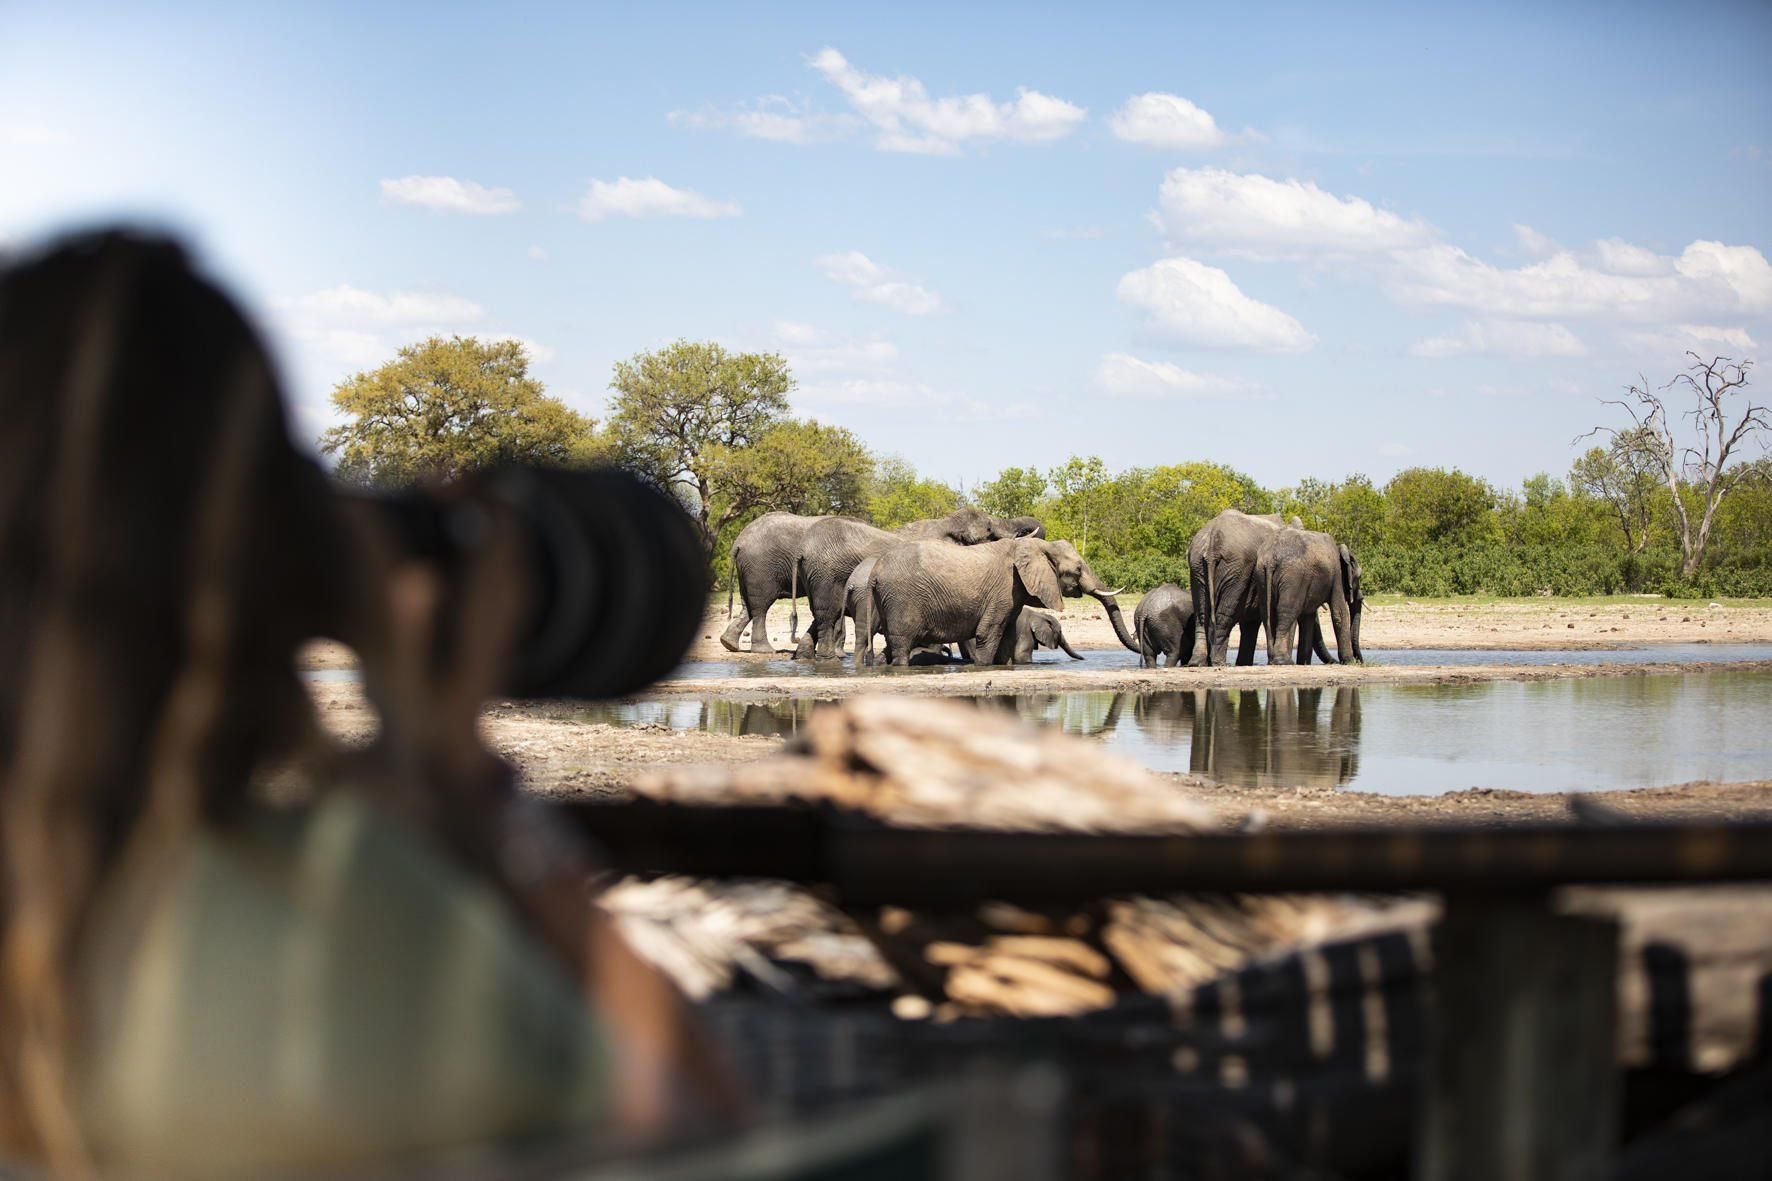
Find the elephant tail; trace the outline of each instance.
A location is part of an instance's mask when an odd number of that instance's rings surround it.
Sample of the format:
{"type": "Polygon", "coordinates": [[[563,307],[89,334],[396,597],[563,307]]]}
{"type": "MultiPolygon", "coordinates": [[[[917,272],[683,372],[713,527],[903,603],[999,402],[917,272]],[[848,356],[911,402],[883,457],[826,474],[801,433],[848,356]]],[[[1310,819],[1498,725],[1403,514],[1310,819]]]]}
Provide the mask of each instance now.
{"type": "Polygon", "coordinates": [[[790,642],[796,641],[797,637],[798,580],[801,558],[796,553],[791,564],[790,583],[790,642]]]}
{"type": "Polygon", "coordinates": [[[736,583],[739,554],[736,545],[730,555],[730,564],[728,582],[728,595],[726,609],[726,615],[729,620],[733,616],[734,596],[734,590],[736,583]]]}
{"type": "Polygon", "coordinates": [[[1273,569],[1271,564],[1257,567],[1257,577],[1261,580],[1264,596],[1264,612],[1263,617],[1271,652],[1277,636],[1277,618],[1276,614],[1273,569]]]}
{"type": "Polygon", "coordinates": [[[1206,547],[1203,560],[1204,574],[1201,585],[1201,604],[1196,613],[1205,629],[1206,664],[1211,665],[1213,658],[1213,646],[1216,638],[1215,591],[1215,567],[1213,546],[1209,543],[1206,547]]]}

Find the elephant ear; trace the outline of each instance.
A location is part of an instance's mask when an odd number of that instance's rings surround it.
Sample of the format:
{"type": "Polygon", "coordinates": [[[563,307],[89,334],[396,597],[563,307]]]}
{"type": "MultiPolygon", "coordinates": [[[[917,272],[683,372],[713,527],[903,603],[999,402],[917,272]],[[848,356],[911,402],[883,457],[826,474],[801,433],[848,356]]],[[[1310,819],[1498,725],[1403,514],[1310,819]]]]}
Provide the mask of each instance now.
{"type": "Polygon", "coordinates": [[[1014,563],[1016,572],[1028,594],[1046,608],[1056,611],[1062,609],[1062,595],[1056,572],[1040,545],[1017,545],[1014,563]]]}
{"type": "Polygon", "coordinates": [[[1359,570],[1357,561],[1345,544],[1340,544],[1338,548],[1340,563],[1340,572],[1345,598],[1351,607],[1358,602],[1358,586],[1359,570]]]}

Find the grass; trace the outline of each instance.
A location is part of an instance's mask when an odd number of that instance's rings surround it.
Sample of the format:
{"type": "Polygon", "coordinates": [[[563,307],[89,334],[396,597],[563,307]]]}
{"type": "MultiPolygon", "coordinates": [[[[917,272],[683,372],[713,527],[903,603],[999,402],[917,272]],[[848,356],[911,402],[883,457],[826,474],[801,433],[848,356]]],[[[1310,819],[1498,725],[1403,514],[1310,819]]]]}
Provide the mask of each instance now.
{"type": "Polygon", "coordinates": [[[1396,605],[1409,604],[1426,606],[1441,605],[1481,606],[1486,605],[1541,606],[1547,607],[1568,606],[1638,606],[1658,602],[1672,604],[1703,605],[1713,601],[1732,608],[1772,608],[1772,599],[1761,598],[1675,599],[1657,595],[1643,595],[1547,596],[1508,597],[1485,595],[1455,596],[1414,596],[1397,593],[1367,594],[1368,603],[1396,605]]]}

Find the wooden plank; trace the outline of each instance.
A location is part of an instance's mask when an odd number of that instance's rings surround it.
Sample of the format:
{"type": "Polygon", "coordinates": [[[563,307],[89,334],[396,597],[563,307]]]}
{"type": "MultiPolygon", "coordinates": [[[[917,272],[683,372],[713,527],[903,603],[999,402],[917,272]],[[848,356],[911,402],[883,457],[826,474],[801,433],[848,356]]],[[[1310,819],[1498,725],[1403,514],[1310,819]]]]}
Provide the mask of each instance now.
{"type": "Polygon", "coordinates": [[[1615,1060],[1617,925],[1609,920],[1554,913],[1543,895],[1449,895],[1435,945],[1433,1033],[1425,1104],[1417,1141],[1417,1176],[1426,1181],[1588,1181],[1608,1177],[1618,1129],[1619,1083],[1615,1060]]]}

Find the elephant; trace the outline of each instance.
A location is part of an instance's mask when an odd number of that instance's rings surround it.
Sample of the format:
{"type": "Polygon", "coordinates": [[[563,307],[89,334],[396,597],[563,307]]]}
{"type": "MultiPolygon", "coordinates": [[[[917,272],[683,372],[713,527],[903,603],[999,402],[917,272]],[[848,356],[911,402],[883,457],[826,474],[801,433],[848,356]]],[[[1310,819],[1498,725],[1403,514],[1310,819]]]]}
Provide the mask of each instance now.
{"type": "Polygon", "coordinates": [[[1191,592],[1174,583],[1165,583],[1153,589],[1141,598],[1135,610],[1134,633],[1139,645],[1142,668],[1156,668],[1160,657],[1166,657],[1170,668],[1185,663],[1193,652],[1196,636],[1196,620],[1191,592]]]}
{"type": "MultiPolygon", "coordinates": [[[[1117,589],[1110,591],[1069,542],[1025,537],[964,547],[934,540],[898,544],[878,556],[870,581],[872,611],[878,613],[878,630],[884,633],[888,663],[905,665],[913,648],[929,643],[974,642],[979,659],[990,663],[1014,663],[1020,611],[1031,606],[1060,611],[1063,597],[1087,594],[1100,600],[1122,644],[1134,652],[1138,649],[1116,600],[1117,589]]],[[[858,619],[858,650],[871,647],[872,619],[867,627],[858,619]]]]}
{"type": "Polygon", "coordinates": [[[847,581],[861,562],[907,542],[934,540],[968,546],[1021,537],[1044,537],[1044,526],[1033,517],[1002,518],[971,508],[965,508],[943,517],[912,522],[890,532],[852,518],[832,517],[811,526],[804,535],[790,582],[790,594],[803,587],[813,612],[811,625],[796,647],[795,658],[835,659],[840,656],[847,581]]]}
{"type": "Polygon", "coordinates": [[[1359,564],[1349,550],[1326,533],[1286,527],[1265,539],[1257,554],[1257,582],[1261,590],[1270,664],[1291,664],[1294,633],[1298,663],[1309,663],[1313,650],[1323,663],[1332,663],[1324,644],[1317,612],[1324,605],[1329,606],[1340,662],[1364,661],[1359,644],[1359,622],[1363,607],[1359,564]]]}
{"type": "Polygon", "coordinates": [[[1026,606],[1018,613],[1011,664],[1030,664],[1034,651],[1038,648],[1061,650],[1075,660],[1086,659],[1068,643],[1057,615],[1047,610],[1026,606]]]}
{"type": "Polygon", "coordinates": [[[727,609],[730,621],[719,640],[728,651],[740,651],[739,640],[747,625],[751,628],[750,651],[757,653],[775,653],[766,633],[767,613],[774,602],[789,595],[795,561],[807,528],[829,517],[807,516],[784,512],[769,512],[746,525],[732,547],[732,576],[729,580],[727,609]],[[736,587],[741,605],[740,613],[733,616],[733,592],[736,587]]]}
{"type": "MultiPolygon", "coordinates": [[[[1190,587],[1197,627],[1197,642],[1190,664],[1226,665],[1231,626],[1239,626],[1238,665],[1252,665],[1263,614],[1255,575],[1256,557],[1262,543],[1288,523],[1277,514],[1253,515],[1226,508],[1194,534],[1189,546],[1190,587]]],[[[1294,517],[1290,523],[1296,527],[1301,523],[1294,517]]]]}

